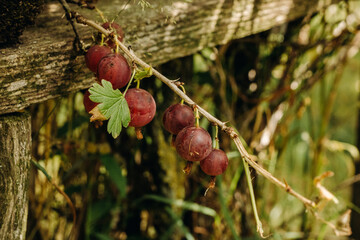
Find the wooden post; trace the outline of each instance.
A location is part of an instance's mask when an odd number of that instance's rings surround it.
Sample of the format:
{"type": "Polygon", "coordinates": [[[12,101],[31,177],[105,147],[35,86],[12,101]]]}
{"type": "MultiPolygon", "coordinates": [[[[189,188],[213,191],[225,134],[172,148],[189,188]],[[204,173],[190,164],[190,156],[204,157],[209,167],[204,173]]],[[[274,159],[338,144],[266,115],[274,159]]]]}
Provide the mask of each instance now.
{"type": "Polygon", "coordinates": [[[12,114],[0,116],[0,240],[12,240],[25,239],[28,209],[28,180],[31,157],[31,130],[30,115],[27,113],[14,113],[12,114]]]}

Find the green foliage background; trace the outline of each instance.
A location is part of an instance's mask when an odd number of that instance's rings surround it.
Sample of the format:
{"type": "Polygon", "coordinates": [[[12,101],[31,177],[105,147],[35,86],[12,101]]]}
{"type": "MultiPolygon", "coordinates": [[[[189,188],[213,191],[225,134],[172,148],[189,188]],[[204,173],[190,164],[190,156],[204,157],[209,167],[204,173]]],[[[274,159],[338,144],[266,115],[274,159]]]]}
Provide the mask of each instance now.
{"type": "MultiPolygon", "coordinates": [[[[341,2],[318,13],[259,34],[231,42],[224,46],[204,49],[195,55],[172,61],[156,68],[171,79],[180,78],[185,84],[187,94],[210,113],[234,126],[247,144],[248,151],[255,155],[259,163],[279,179],[283,179],[298,192],[314,200],[319,199],[319,209],[316,217],[299,201],[252,171],[253,180],[259,213],[266,234],[271,234],[271,239],[335,239],[333,230],[320,219],[324,219],[335,224],[346,209],[352,209],[353,213],[360,214],[360,206],[353,203],[352,194],[356,186],[351,179],[355,174],[355,165],[360,160],[357,145],[358,104],[360,65],[359,45],[352,45],[359,34],[359,5],[355,2],[341,2]],[[337,197],[339,204],[323,200],[313,182],[314,178],[326,171],[333,171],[335,176],[322,180],[323,185],[337,197]]],[[[186,176],[181,172],[186,163],[176,153],[171,144],[171,137],[162,127],[162,114],[168,106],[181,100],[164,85],[153,77],[142,80],[141,87],[152,93],[157,103],[157,114],[154,120],[143,129],[144,140],[138,141],[132,128],[124,129],[115,141],[106,131],[106,126],[97,129],[89,123],[89,118],[82,105],[82,91],[62,98],[31,107],[33,123],[33,156],[52,178],[53,182],[61,187],[71,199],[78,215],[74,234],[80,239],[259,239],[253,214],[241,158],[231,140],[224,133],[220,133],[220,147],[227,152],[230,162],[227,171],[217,179],[216,188],[203,197],[209,178],[195,165],[190,176],[186,176]]],[[[33,167],[30,188],[30,201],[27,239],[66,239],[72,228],[72,212],[61,194],[55,190],[42,173],[33,167]]],[[[203,117],[200,124],[214,136],[214,128],[203,117]]]]}

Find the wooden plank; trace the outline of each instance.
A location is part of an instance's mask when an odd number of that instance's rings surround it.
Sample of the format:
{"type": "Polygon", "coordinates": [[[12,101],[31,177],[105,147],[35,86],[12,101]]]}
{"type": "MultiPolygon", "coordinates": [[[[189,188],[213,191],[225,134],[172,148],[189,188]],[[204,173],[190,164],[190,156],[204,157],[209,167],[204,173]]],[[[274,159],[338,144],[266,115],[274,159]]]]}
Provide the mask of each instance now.
{"type": "Polygon", "coordinates": [[[26,226],[27,222],[28,204],[28,181],[31,156],[31,132],[30,115],[26,113],[15,113],[13,114],[0,116],[0,240],[25,239],[26,226]]]}
{"type": "MultiPolygon", "coordinates": [[[[204,48],[224,44],[233,39],[240,38],[263,31],[297,18],[328,5],[339,0],[196,0],[180,1],[161,0],[152,2],[152,7],[142,11],[138,1],[132,1],[121,14],[118,21],[126,31],[126,43],[132,46],[135,52],[146,61],[153,65],[157,65],[173,59],[189,55],[204,48]]],[[[34,103],[40,102],[89,87],[94,81],[94,76],[85,68],[83,57],[73,51],[73,43],[74,35],[70,26],[63,17],[63,8],[55,1],[47,4],[43,12],[39,16],[35,26],[27,29],[21,38],[22,44],[15,47],[0,50],[0,114],[18,111],[34,103]]],[[[115,0],[100,0],[98,6],[105,14],[111,18],[124,7],[120,4],[115,0]]],[[[81,38],[90,45],[91,36],[93,31],[88,27],[78,25],[81,38]]],[[[95,11],[84,9],[75,9],[90,19],[100,19],[95,11]]]]}

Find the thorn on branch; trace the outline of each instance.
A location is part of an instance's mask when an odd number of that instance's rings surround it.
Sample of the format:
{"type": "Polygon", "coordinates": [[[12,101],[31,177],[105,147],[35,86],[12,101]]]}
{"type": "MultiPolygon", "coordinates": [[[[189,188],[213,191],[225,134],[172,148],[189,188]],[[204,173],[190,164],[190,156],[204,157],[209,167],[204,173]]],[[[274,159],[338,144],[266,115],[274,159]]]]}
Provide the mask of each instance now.
{"type": "Polygon", "coordinates": [[[285,179],[283,179],[285,186],[285,191],[289,193],[291,190],[291,188],[288,184],[285,179]]]}
{"type": "Polygon", "coordinates": [[[193,104],[189,106],[193,109],[194,112],[197,108],[197,104],[193,104]]]}
{"type": "Polygon", "coordinates": [[[220,126],[215,122],[210,122],[211,125],[215,127],[220,126]]]}
{"type": "Polygon", "coordinates": [[[238,136],[234,129],[235,128],[224,126],[222,130],[226,133],[233,139],[238,138],[238,136]]]}
{"type": "Polygon", "coordinates": [[[325,188],[320,182],[326,178],[331,177],[335,174],[333,172],[329,171],[328,171],[314,178],[314,184],[319,191],[321,200],[332,201],[336,204],[340,203],[339,202],[339,201],[335,196],[335,195],[325,188]]]}
{"type": "Polygon", "coordinates": [[[114,31],[113,31],[107,36],[111,39],[115,39],[116,37],[116,35],[114,31]]]}
{"type": "Polygon", "coordinates": [[[81,15],[78,13],[74,11],[71,11],[72,18],[75,18],[76,22],[80,24],[87,25],[86,19],[81,15]]]}
{"type": "Polygon", "coordinates": [[[180,79],[181,78],[177,78],[179,79],[171,80],[173,83],[174,84],[178,87],[183,86],[184,86],[184,82],[179,81],[180,79]]]}

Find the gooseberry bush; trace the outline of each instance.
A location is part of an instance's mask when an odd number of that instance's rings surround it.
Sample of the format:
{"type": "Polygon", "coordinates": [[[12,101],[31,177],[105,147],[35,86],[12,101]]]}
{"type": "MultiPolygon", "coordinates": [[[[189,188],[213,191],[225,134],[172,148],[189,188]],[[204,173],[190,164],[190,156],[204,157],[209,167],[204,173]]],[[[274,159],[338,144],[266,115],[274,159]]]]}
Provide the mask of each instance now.
{"type": "Polygon", "coordinates": [[[258,173],[301,201],[308,209],[315,209],[317,204],[296,192],[284,181],[279,180],[266,170],[260,166],[246,150],[237,132],[225,122],[221,121],[210,114],[193,101],[185,92],[180,82],[170,80],[136,56],[124,43],[124,32],[117,24],[108,22],[100,25],[74,12],[72,14],[78,23],[84,24],[92,27],[98,31],[97,35],[100,40],[88,49],[85,59],[87,67],[95,74],[97,81],[84,95],[84,102],[85,108],[92,116],[90,120],[99,124],[107,119],[107,130],[114,138],[118,137],[124,127],[134,127],[138,138],[142,140],[141,127],[150,124],[156,113],[156,104],[150,93],[140,87],[140,83],[144,78],[154,75],[180,97],[181,102],[171,105],[162,115],[163,126],[173,137],[173,144],[178,154],[187,162],[184,172],[190,175],[191,167],[194,163],[198,162],[202,171],[211,177],[209,188],[214,187],[214,177],[224,173],[228,165],[229,161],[225,152],[219,149],[218,135],[212,136],[203,128],[199,127],[199,115],[205,117],[213,125],[226,133],[233,141],[242,157],[258,232],[263,235],[261,223],[257,215],[253,189],[248,164],[252,166],[258,173]],[[136,82],[136,87],[131,86],[136,82]]]}
{"type": "MultiPolygon", "coordinates": [[[[108,131],[115,139],[119,135],[123,127],[134,127],[138,140],[142,139],[141,127],[150,123],[154,117],[156,112],[156,104],[154,99],[150,93],[145,90],[140,88],[140,81],[144,78],[152,75],[149,69],[141,71],[136,66],[131,70],[128,60],[124,56],[119,53],[119,42],[122,42],[124,38],[124,33],[121,27],[115,23],[106,22],[101,25],[104,29],[113,31],[110,39],[102,34],[100,36],[100,43],[92,46],[88,49],[85,55],[86,66],[95,74],[97,81],[84,95],[84,106],[86,111],[93,116],[89,119],[93,122],[97,122],[97,126],[101,125],[104,120],[109,120],[108,125],[108,131]],[[134,88],[129,88],[134,79],[138,85],[134,88]],[[127,88],[121,92],[123,87],[127,88]]],[[[207,174],[212,176],[209,188],[214,187],[214,182],[215,176],[224,172],[227,166],[228,161],[225,153],[221,150],[212,148],[212,138],[207,131],[199,126],[199,115],[197,105],[193,109],[187,105],[181,99],[181,102],[168,107],[163,114],[163,126],[169,133],[173,134],[174,146],[178,154],[188,162],[183,171],[189,175],[193,162],[200,162],[202,170],[207,174]]],[[[181,88],[185,93],[185,88],[180,84],[181,88]]]]}
{"type": "Polygon", "coordinates": [[[218,149],[219,145],[216,139],[215,149],[213,148],[212,138],[208,132],[199,126],[199,114],[203,115],[211,124],[225,132],[234,142],[243,159],[244,167],[250,192],[251,201],[259,234],[264,237],[262,226],[257,213],[250,172],[248,164],[252,166],[256,171],[303,202],[306,206],[315,207],[315,203],[296,192],[288,185],[277,179],[273,175],[256,163],[252,156],[247,152],[236,131],[225,122],[219,120],[193,101],[186,93],[182,83],[169,79],[138,57],[122,43],[123,37],[119,38],[113,30],[109,30],[75,12],[71,13],[78,23],[90,26],[97,30],[101,36],[100,46],[104,45],[110,48],[112,53],[105,54],[98,60],[96,72],[97,81],[89,90],[90,94],[89,99],[98,105],[88,112],[92,114],[91,121],[100,122],[108,119],[107,130],[114,138],[118,137],[123,127],[134,126],[139,140],[143,137],[139,132],[139,128],[150,123],[155,114],[156,106],[149,94],[140,94],[138,100],[126,95],[132,92],[141,90],[131,90],[130,86],[134,82],[138,83],[135,89],[140,89],[140,80],[153,75],[165,84],[181,98],[181,102],[169,107],[163,115],[163,124],[165,129],[174,135],[174,145],[178,154],[187,162],[184,172],[189,174],[194,162],[200,162],[200,169],[211,177],[208,189],[214,188],[215,176],[224,173],[228,164],[227,156],[223,151],[218,149]],[[119,55],[120,50],[126,56],[125,60],[119,55]],[[108,44],[110,39],[115,42],[115,46],[108,44]],[[139,105],[148,105],[148,109],[144,109],[139,105]],[[119,90],[126,85],[125,90],[119,90]],[[132,71],[129,75],[129,66],[132,71]],[[107,66],[107,70],[101,69],[107,66]],[[191,114],[192,110],[196,114],[191,114]]]}

